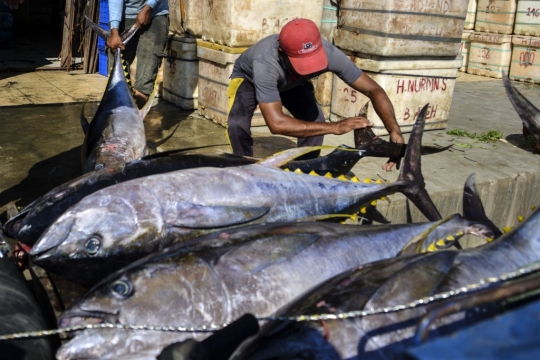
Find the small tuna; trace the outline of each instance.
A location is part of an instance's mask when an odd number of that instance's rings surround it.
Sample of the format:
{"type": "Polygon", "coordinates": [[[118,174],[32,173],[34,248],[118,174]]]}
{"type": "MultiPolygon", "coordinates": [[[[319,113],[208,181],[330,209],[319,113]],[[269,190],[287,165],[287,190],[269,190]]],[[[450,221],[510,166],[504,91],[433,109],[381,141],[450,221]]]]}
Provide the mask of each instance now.
{"type": "MultiPolygon", "coordinates": [[[[81,112],[81,124],[85,133],[85,137],[82,148],[82,154],[83,173],[128,162],[139,158],[147,154],[146,139],[143,121],[144,116],[151,106],[150,100],[140,112],[134,100],[122,66],[121,54],[120,49],[116,49],[113,68],[109,77],[105,92],[90,124],[89,125],[84,117],[84,106],[81,112]]],[[[86,21],[97,34],[106,40],[110,36],[109,32],[100,28],[86,17],[86,21]]],[[[123,43],[127,43],[138,29],[134,26],[122,34],[123,43]]]]}

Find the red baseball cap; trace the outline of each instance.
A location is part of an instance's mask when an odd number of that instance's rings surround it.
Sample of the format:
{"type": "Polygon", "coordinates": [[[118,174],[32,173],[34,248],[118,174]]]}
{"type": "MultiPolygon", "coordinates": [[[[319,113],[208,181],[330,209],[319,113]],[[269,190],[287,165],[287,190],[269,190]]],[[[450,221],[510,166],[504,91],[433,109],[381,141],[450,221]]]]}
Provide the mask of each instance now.
{"type": "Polygon", "coordinates": [[[285,25],[280,32],[278,40],[281,48],[288,57],[294,69],[298,74],[303,75],[311,74],[326,69],[328,65],[328,61],[323,46],[319,29],[314,22],[308,19],[300,19],[293,19],[285,25]]]}

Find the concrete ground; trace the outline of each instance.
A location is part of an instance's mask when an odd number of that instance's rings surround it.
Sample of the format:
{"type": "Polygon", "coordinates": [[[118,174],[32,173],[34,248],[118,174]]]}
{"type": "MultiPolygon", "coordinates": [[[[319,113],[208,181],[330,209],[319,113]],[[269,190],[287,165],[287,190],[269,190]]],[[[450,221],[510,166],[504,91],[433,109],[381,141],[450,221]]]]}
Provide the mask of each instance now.
{"type": "MultiPolygon", "coordinates": [[[[462,187],[470,174],[475,173],[479,191],[488,215],[500,227],[516,225],[518,215],[527,216],[533,206],[540,204],[540,194],[537,190],[540,177],[540,157],[530,149],[523,139],[521,122],[506,96],[501,80],[459,73],[454,95],[447,129],[425,132],[424,144],[454,145],[453,149],[437,154],[422,157],[422,167],[427,189],[443,216],[461,212],[462,187]],[[448,135],[446,130],[459,129],[478,134],[493,130],[503,132],[503,140],[492,143],[481,143],[471,139],[448,135]]],[[[85,74],[80,71],[35,71],[23,73],[0,73],[0,112],[2,128],[0,135],[0,212],[5,218],[7,206],[13,204],[22,208],[47,191],[80,174],[80,149],[83,139],[78,117],[84,100],[89,100],[85,110],[86,117],[91,118],[105,87],[106,78],[97,74],[85,74]]],[[[196,111],[184,111],[160,98],[145,120],[149,145],[158,151],[194,146],[213,145],[202,152],[216,152],[229,151],[223,127],[199,116],[196,111]]],[[[386,202],[379,202],[377,206],[378,214],[370,210],[369,217],[381,222],[381,216],[394,223],[425,220],[412,205],[410,215],[406,210],[407,200],[400,194],[395,194],[386,202]]],[[[255,143],[255,156],[264,157],[281,150],[295,146],[295,139],[271,135],[266,127],[254,127],[253,132],[255,143]]],[[[385,159],[367,158],[360,161],[352,170],[358,177],[396,181],[399,171],[383,172],[381,168],[385,159]]],[[[536,105],[540,107],[540,86],[526,83],[515,83],[518,89],[536,105]]],[[[326,145],[353,144],[352,133],[341,136],[325,136],[326,145]]]]}

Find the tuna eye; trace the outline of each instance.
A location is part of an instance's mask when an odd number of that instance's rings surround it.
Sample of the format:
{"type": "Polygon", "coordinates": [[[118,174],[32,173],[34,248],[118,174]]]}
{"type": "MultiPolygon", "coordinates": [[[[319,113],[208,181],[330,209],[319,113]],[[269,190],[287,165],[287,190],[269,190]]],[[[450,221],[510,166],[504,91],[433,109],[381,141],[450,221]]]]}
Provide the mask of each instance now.
{"type": "Polygon", "coordinates": [[[87,254],[92,256],[96,255],[99,251],[101,247],[101,240],[98,236],[93,236],[87,240],[85,244],[85,250],[87,254]]]}
{"type": "Polygon", "coordinates": [[[131,295],[133,289],[131,284],[128,282],[124,280],[118,280],[112,284],[110,290],[112,294],[113,295],[121,298],[125,298],[131,295]]]}
{"type": "Polygon", "coordinates": [[[96,163],[95,170],[99,170],[105,167],[105,164],[101,163],[97,164],[96,163]]]}

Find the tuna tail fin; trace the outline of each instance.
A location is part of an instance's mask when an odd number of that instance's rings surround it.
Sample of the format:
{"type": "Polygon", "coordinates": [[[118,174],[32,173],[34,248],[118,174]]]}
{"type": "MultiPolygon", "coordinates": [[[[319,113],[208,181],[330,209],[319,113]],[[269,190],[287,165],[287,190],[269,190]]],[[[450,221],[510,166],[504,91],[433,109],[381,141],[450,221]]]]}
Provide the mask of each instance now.
{"type": "Polygon", "coordinates": [[[84,110],[87,103],[87,101],[86,100],[81,109],[80,118],[80,123],[84,134],[86,135],[88,131],[89,127],[89,123],[84,114],[84,110]]]}
{"type": "Polygon", "coordinates": [[[537,108],[520,93],[512,84],[506,73],[503,72],[502,76],[504,85],[509,99],[519,116],[524,126],[535,138],[536,142],[540,142],[540,110],[537,108]]]}
{"type": "Polygon", "coordinates": [[[149,96],[147,101],[143,108],[139,110],[139,112],[141,119],[144,119],[147,114],[151,108],[156,97],[158,90],[158,77],[156,77],[156,78],[153,89],[150,95],[149,96]]]}
{"type": "Polygon", "coordinates": [[[481,224],[493,234],[487,237],[493,236],[495,238],[503,234],[486,215],[482,202],[478,194],[475,182],[475,175],[474,173],[469,176],[464,186],[463,197],[463,217],[468,220],[474,222],[481,224]]]}
{"type": "Polygon", "coordinates": [[[421,172],[421,144],[428,104],[426,104],[420,112],[415,123],[407,145],[402,167],[397,181],[402,181],[408,184],[401,191],[430,221],[436,221],[442,218],[426,190],[423,176],[421,172]]]}
{"type": "MultiPolygon", "coordinates": [[[[110,37],[110,32],[102,28],[98,25],[93,22],[85,15],[85,19],[87,23],[97,35],[106,40],[110,37]]],[[[135,24],[131,28],[125,31],[121,34],[122,41],[124,45],[128,43],[131,38],[133,37],[136,32],[138,28],[135,24]]]]}

